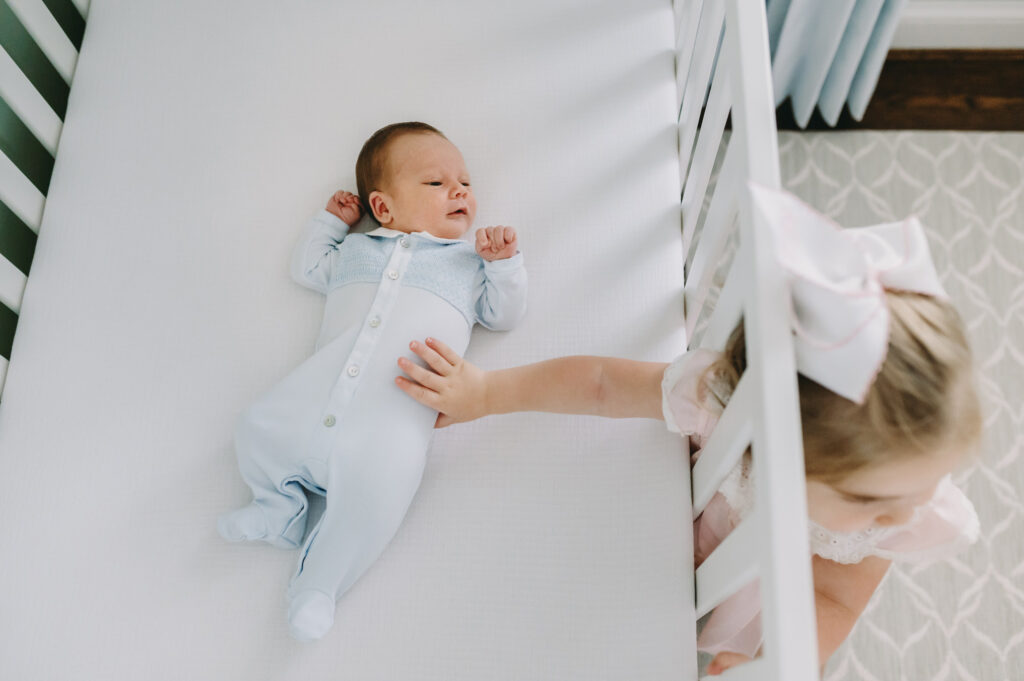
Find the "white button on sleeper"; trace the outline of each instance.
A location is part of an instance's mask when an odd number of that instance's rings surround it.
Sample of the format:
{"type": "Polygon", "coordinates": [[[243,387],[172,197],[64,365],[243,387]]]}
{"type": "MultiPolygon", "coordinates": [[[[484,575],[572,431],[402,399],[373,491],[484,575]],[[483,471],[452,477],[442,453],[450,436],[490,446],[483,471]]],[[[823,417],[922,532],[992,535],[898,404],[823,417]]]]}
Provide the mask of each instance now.
{"type": "Polygon", "coordinates": [[[347,372],[350,376],[354,377],[358,375],[360,371],[358,365],[352,365],[348,367],[347,372]]]}
{"type": "Polygon", "coordinates": [[[387,275],[389,279],[395,280],[398,278],[399,274],[396,270],[392,269],[393,270],[388,270],[387,275]]]}
{"type": "Polygon", "coordinates": [[[370,327],[375,328],[379,327],[381,322],[380,318],[378,317],[373,317],[369,322],[370,327]]]}
{"type": "Polygon", "coordinates": [[[409,248],[410,244],[410,240],[406,237],[402,237],[399,242],[402,247],[405,248],[409,248]]]}
{"type": "Polygon", "coordinates": [[[326,427],[332,427],[336,424],[336,419],[334,415],[327,415],[323,422],[326,427]]]}

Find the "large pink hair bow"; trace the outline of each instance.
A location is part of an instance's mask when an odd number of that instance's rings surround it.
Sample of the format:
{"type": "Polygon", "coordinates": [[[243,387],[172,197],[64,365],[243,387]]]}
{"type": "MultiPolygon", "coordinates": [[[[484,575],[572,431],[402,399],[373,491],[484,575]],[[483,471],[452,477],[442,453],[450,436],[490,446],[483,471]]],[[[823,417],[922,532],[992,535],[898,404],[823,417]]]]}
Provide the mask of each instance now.
{"type": "Polygon", "coordinates": [[[924,231],[915,216],[899,222],[845,230],[789,193],[751,184],[753,203],[772,232],[778,258],[790,278],[792,297],[792,320],[798,372],[849,400],[862,404],[886,356],[888,347],[890,314],[884,289],[910,291],[947,299],[932,261],[924,231]]]}

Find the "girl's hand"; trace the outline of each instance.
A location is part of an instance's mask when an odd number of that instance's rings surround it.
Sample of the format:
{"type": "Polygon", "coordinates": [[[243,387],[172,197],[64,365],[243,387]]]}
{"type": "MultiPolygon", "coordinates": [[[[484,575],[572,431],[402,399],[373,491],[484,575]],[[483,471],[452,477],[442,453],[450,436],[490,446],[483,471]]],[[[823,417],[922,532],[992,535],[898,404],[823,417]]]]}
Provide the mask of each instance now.
{"type": "Polygon", "coordinates": [[[476,251],[484,260],[491,261],[509,258],[517,253],[517,236],[514,228],[506,226],[495,226],[481,229],[476,232],[476,251]]]}
{"type": "Polygon", "coordinates": [[[326,210],[334,215],[343,221],[351,227],[357,223],[362,216],[362,207],[359,197],[346,191],[339,190],[332,195],[327,204],[326,210]]]}
{"type": "Polygon", "coordinates": [[[707,671],[708,675],[718,675],[727,670],[735,666],[751,661],[751,658],[736,652],[723,651],[717,654],[707,666],[707,671]]]}
{"type": "Polygon", "coordinates": [[[412,380],[403,376],[395,377],[396,384],[407,394],[418,402],[439,412],[435,427],[442,428],[455,423],[470,421],[486,415],[486,374],[476,366],[466,361],[442,342],[428,337],[424,343],[413,341],[410,345],[411,350],[426,362],[430,370],[424,368],[404,357],[398,358],[398,365],[412,380]]]}

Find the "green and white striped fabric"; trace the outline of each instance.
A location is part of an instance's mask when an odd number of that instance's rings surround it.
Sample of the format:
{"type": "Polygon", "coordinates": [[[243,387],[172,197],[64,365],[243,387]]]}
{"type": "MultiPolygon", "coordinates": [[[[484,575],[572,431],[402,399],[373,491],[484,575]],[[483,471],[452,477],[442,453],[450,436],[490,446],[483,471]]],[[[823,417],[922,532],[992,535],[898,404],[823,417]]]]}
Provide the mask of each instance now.
{"type": "Polygon", "coordinates": [[[85,29],[89,0],[0,0],[0,395],[3,388],[24,292],[29,274],[70,92],[70,87],[85,29]]]}

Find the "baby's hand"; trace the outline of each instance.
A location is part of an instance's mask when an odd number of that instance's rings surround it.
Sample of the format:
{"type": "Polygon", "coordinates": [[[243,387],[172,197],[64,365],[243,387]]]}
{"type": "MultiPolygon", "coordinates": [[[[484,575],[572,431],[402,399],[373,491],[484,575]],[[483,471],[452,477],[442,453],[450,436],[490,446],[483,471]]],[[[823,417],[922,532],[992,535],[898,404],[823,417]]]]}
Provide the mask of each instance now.
{"type": "Polygon", "coordinates": [[[514,228],[506,226],[495,226],[479,229],[476,233],[476,251],[484,260],[491,261],[509,258],[517,253],[517,236],[514,228]]]}
{"type": "Polygon", "coordinates": [[[343,221],[351,227],[358,222],[362,215],[362,207],[359,197],[346,191],[340,190],[332,195],[327,204],[326,210],[334,215],[343,221]]]}

